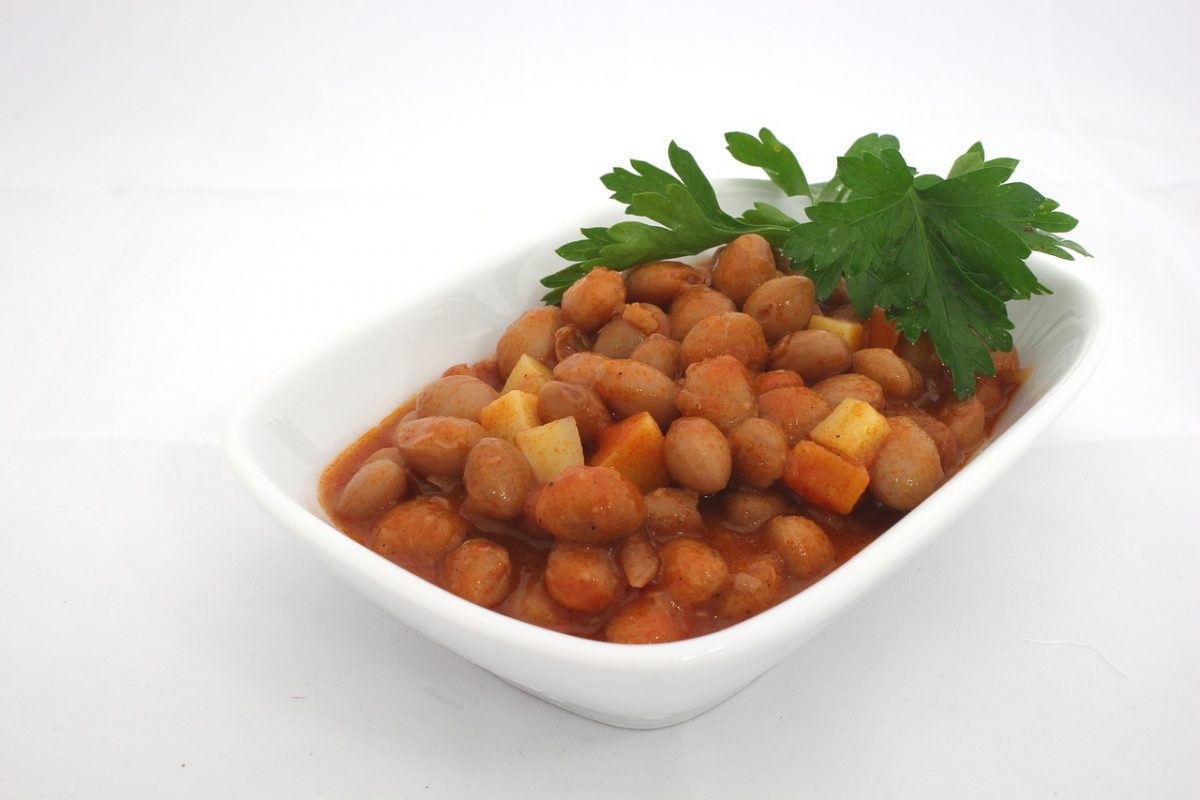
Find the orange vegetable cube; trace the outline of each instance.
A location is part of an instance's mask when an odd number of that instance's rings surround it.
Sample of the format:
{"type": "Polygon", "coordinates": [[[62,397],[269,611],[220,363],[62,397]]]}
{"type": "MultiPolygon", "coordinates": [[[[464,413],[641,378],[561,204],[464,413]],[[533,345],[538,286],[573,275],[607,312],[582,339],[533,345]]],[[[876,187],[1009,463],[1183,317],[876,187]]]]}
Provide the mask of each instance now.
{"type": "Polygon", "coordinates": [[[812,441],[805,440],[797,443],[788,457],[782,480],[790,489],[809,502],[840,514],[847,514],[852,510],[870,482],[870,477],[866,467],[853,463],[812,441]]]}
{"type": "Polygon", "coordinates": [[[882,308],[875,306],[866,324],[866,335],[865,348],[880,348],[893,349],[899,340],[900,335],[894,322],[888,321],[882,308]]]}
{"type": "Polygon", "coordinates": [[[657,423],[648,412],[641,412],[606,428],[600,434],[598,449],[588,461],[589,466],[603,466],[615,469],[631,481],[644,493],[670,484],[670,476],[666,466],[664,450],[664,437],[657,423]]]}

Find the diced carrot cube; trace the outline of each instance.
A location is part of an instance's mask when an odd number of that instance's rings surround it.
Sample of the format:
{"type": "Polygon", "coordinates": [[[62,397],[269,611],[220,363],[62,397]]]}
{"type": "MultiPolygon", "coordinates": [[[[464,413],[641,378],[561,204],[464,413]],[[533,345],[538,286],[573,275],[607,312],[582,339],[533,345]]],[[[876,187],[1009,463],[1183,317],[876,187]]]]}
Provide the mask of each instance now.
{"type": "Polygon", "coordinates": [[[665,463],[664,438],[659,426],[648,412],[641,412],[606,428],[600,434],[598,449],[589,460],[589,466],[603,466],[616,469],[637,486],[643,493],[668,485],[671,479],[665,463]]]}
{"type": "Polygon", "coordinates": [[[899,341],[900,335],[894,322],[888,321],[882,308],[875,306],[866,324],[866,348],[882,348],[893,349],[899,341]]]}
{"type": "Polygon", "coordinates": [[[846,514],[851,511],[871,481],[866,467],[852,463],[812,441],[804,440],[796,444],[788,457],[782,479],[787,486],[807,501],[840,514],[846,514]]]}

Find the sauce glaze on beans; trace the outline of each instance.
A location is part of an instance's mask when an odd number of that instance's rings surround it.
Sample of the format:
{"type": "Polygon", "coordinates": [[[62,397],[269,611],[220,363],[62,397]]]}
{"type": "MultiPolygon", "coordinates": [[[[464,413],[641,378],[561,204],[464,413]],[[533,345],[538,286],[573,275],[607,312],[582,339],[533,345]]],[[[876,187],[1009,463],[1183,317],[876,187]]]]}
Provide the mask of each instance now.
{"type": "Polygon", "coordinates": [[[808,278],[776,272],[780,257],[755,236],[720,250],[719,261],[661,262],[619,273],[600,268],[568,290],[562,308],[527,310],[498,339],[496,356],[474,365],[455,364],[339,455],[320,478],[319,499],[329,517],[348,536],[428,581],[496,612],[565,633],[621,643],[654,643],[702,635],[739,622],[793,596],[854,556],[952,475],[980,448],[1025,374],[1016,352],[994,354],[998,376],[979,379],[979,396],[960,402],[951,393],[949,376],[925,339],[907,343],[876,312],[867,325],[846,310],[844,292],[816,304],[808,278]],[[827,477],[805,474],[804,453],[837,468],[827,477]],[[525,435],[558,425],[552,444],[576,453],[546,453],[545,441],[525,435]],[[559,466],[549,481],[538,482],[533,452],[559,466]],[[846,514],[829,510],[842,504],[835,495],[858,482],[846,514]],[[871,443],[842,440],[845,430],[873,430],[871,443]],[[834,419],[866,417],[865,428],[839,429],[834,419]],[[506,399],[504,380],[524,393],[506,399]]]}

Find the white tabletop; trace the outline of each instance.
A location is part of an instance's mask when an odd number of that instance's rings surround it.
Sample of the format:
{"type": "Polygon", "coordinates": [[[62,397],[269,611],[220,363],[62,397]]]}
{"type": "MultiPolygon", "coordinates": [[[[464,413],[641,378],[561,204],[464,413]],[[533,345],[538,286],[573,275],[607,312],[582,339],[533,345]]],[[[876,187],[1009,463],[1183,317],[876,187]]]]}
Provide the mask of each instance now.
{"type": "Polygon", "coordinates": [[[0,8],[0,699],[0,797],[741,797],[1194,797],[1200,794],[1200,529],[1196,229],[1200,214],[1200,112],[1191,77],[1200,73],[1200,8],[1191,2],[854,4],[607,3],[568,13],[561,4],[271,3],[18,3],[0,8]],[[781,665],[711,713],[669,730],[633,733],[590,722],[531,698],[421,638],[323,570],[255,506],[225,464],[218,444],[229,409],[254,383],[307,348],[479,252],[506,251],[602,201],[599,174],[632,156],[661,161],[671,137],[692,150],[712,176],[750,175],[722,153],[722,132],[764,125],[793,146],[813,180],[825,177],[848,142],[871,129],[898,134],[911,163],[938,172],[973,141],[1024,160],[1017,175],[1063,203],[1095,259],[1078,264],[1111,298],[1114,336],[1094,380],[1043,440],[954,531],[781,665]]]}

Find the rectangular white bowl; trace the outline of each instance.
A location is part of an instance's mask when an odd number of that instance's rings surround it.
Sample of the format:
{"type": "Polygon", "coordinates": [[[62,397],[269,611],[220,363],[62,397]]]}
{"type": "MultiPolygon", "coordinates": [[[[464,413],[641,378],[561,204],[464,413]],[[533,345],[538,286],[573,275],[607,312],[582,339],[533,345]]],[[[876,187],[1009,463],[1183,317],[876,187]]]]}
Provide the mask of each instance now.
{"type": "MultiPolygon", "coordinates": [[[[755,617],[716,633],[676,643],[642,646],[591,641],[539,628],[473,605],[417,577],[354,542],[331,525],[316,500],[320,472],[340,451],[450,364],[486,357],[506,325],[541,295],[538,279],[563,265],[552,248],[576,236],[577,226],[615,222],[612,205],[604,212],[582,217],[575,228],[555,232],[507,261],[485,259],[473,269],[458,271],[437,294],[406,298],[393,311],[322,349],[257,390],[238,407],[227,428],[225,443],[228,460],[262,507],[338,574],[405,623],[495,675],[565,709],[613,725],[635,728],[665,727],[688,719],[727,699],[789,655],[847,607],[903,565],[944,529],[1046,429],[1083,385],[1098,359],[1106,329],[1102,298],[1078,276],[1080,269],[1038,256],[1033,267],[1054,294],[1011,305],[1016,343],[1033,376],[1016,396],[987,448],[930,498],[843,566],[804,592],[755,617]]],[[[767,181],[717,181],[723,207],[740,211],[759,198],[789,204],[767,181]]]]}

